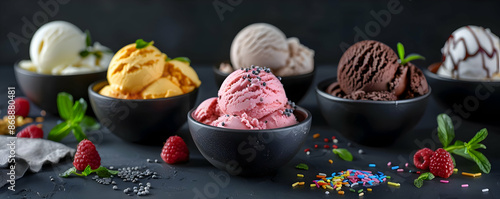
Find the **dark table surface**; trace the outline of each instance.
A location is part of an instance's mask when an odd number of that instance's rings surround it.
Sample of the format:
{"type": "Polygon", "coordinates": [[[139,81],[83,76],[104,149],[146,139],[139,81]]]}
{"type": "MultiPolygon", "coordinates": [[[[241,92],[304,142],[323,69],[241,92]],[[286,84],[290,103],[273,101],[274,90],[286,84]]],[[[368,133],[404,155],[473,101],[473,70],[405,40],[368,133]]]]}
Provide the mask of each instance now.
{"type": "MultiPolygon", "coordinates": [[[[336,192],[326,195],[324,190],[310,188],[309,184],[319,172],[330,173],[345,170],[350,168],[380,171],[392,176],[392,180],[401,184],[399,188],[389,186],[385,183],[371,188],[374,190],[365,194],[364,198],[499,198],[500,190],[500,146],[495,143],[500,140],[500,128],[464,121],[456,130],[456,138],[467,142],[479,129],[487,127],[490,133],[484,144],[489,148],[483,151],[492,164],[491,173],[475,178],[454,174],[448,179],[451,183],[445,184],[439,183],[439,178],[425,182],[423,187],[419,189],[413,185],[413,181],[419,175],[406,172],[397,173],[386,166],[387,162],[402,166],[407,162],[412,163],[413,152],[425,146],[435,149],[440,146],[439,141],[431,136],[437,126],[436,116],[445,111],[432,98],[422,119],[414,129],[400,137],[397,142],[388,147],[376,148],[354,144],[350,147],[347,146],[348,141],[326,124],[317,105],[314,87],[319,81],[336,75],[336,66],[318,66],[316,78],[307,95],[299,105],[311,111],[313,115],[313,126],[305,143],[295,157],[272,176],[248,178],[250,177],[229,176],[224,179],[225,173],[215,168],[199,153],[190,137],[186,124],[177,133],[185,139],[190,150],[190,161],[184,164],[170,165],[163,163],[148,163],[145,159],[160,159],[161,146],[148,146],[128,143],[103,129],[89,133],[89,137],[94,141],[102,159],[102,166],[126,167],[131,166],[144,166],[159,173],[161,179],[146,180],[153,185],[148,198],[305,198],[309,197],[328,198],[339,197],[336,192]],[[346,148],[354,155],[354,161],[348,162],[341,160],[329,150],[323,149],[312,150],[309,156],[302,151],[307,148],[313,148],[313,144],[323,144],[323,139],[312,139],[314,133],[320,133],[322,138],[338,137],[339,147],[346,148]],[[307,172],[293,168],[299,163],[307,163],[310,168],[307,172]],[[297,181],[306,181],[306,186],[294,188],[290,185],[297,181]],[[303,173],[306,177],[300,180],[296,178],[296,173],[303,173]],[[377,164],[377,168],[368,168],[369,163],[377,164]],[[488,188],[490,193],[481,193],[483,188],[488,188]],[[469,184],[469,188],[461,188],[461,184],[469,184]],[[359,149],[364,150],[365,154],[358,154],[359,149]],[[329,158],[333,160],[333,164],[328,163],[329,158]]],[[[124,182],[115,177],[119,190],[113,190],[111,185],[98,184],[90,178],[61,178],[56,176],[72,166],[71,158],[66,158],[61,164],[45,165],[39,173],[29,173],[22,178],[16,181],[16,192],[9,191],[6,186],[0,188],[0,198],[123,198],[139,196],[127,196],[122,192],[125,187],[139,186],[131,182],[124,182]],[[54,176],[55,180],[51,182],[49,176],[54,176]]],[[[194,65],[203,83],[198,95],[197,104],[209,97],[216,96],[217,90],[212,73],[211,67],[194,65]]],[[[0,84],[4,87],[17,86],[14,76],[13,68],[1,66],[0,71],[0,84]]],[[[479,168],[472,162],[457,156],[458,171],[479,172],[479,168]]],[[[46,133],[56,124],[58,118],[47,115],[43,128],[46,133]]],[[[1,116],[5,115],[7,88],[4,92],[0,92],[0,99],[1,116]]],[[[61,142],[76,149],[77,141],[70,135],[61,142]]],[[[343,198],[359,198],[358,194],[347,191],[343,198]]],[[[32,105],[31,115],[36,116],[40,110],[32,105]]],[[[21,88],[16,87],[19,94],[21,88]]]]}

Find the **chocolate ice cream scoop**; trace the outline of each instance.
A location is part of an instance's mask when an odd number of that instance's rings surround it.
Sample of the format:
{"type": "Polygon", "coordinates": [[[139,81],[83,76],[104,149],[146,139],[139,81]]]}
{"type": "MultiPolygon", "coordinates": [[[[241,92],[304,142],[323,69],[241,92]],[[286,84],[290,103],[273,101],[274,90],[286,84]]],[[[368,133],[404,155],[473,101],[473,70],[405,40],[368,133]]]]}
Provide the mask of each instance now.
{"type": "Polygon", "coordinates": [[[350,47],[343,55],[340,60],[338,66],[338,81],[342,90],[347,94],[350,94],[355,91],[363,91],[367,92],[378,91],[389,91],[389,83],[393,80],[399,65],[397,61],[398,59],[397,55],[391,48],[384,44],[376,41],[368,40],[359,42],[350,47]]]}
{"type": "Polygon", "coordinates": [[[423,95],[428,92],[428,87],[426,79],[421,70],[409,62],[400,64],[397,54],[388,46],[380,42],[369,40],[356,43],[352,46],[344,53],[339,62],[338,69],[338,81],[330,86],[326,91],[335,96],[349,99],[360,100],[369,100],[386,101],[411,98],[423,95]]]}

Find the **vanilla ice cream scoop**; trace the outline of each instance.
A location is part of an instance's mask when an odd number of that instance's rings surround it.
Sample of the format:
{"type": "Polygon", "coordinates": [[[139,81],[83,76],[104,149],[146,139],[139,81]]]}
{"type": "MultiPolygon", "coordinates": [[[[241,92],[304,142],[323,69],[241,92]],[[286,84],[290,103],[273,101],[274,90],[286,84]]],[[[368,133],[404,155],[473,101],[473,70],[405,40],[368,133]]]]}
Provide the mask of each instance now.
{"type": "Polygon", "coordinates": [[[313,71],[314,67],[314,51],[302,45],[297,38],[291,38],[287,39],[284,33],[276,27],[272,25],[264,23],[256,23],[246,27],[239,32],[234,39],[231,46],[230,58],[234,69],[246,68],[252,65],[257,65],[270,68],[277,76],[288,76],[308,73],[313,71]]]}
{"type": "Polygon", "coordinates": [[[497,75],[500,71],[500,42],[499,38],[488,29],[476,26],[464,26],[454,31],[449,38],[442,49],[443,61],[437,73],[442,76],[458,79],[469,80],[500,80],[497,75]]]}
{"type": "Polygon", "coordinates": [[[71,75],[76,74],[97,72],[106,70],[113,55],[112,51],[98,42],[91,45],[89,37],[87,41],[87,35],[74,25],[68,22],[62,21],[54,21],[46,24],[39,28],[35,33],[30,44],[30,56],[31,60],[23,60],[19,62],[19,66],[24,69],[42,74],[63,75],[71,75]]]}
{"type": "Polygon", "coordinates": [[[85,48],[85,35],[79,28],[72,24],[64,21],[54,21],[44,25],[35,32],[30,44],[30,57],[32,62],[37,68],[37,72],[41,73],[50,74],[53,68],[57,66],[76,62],[80,57],[79,52],[85,48]]]}

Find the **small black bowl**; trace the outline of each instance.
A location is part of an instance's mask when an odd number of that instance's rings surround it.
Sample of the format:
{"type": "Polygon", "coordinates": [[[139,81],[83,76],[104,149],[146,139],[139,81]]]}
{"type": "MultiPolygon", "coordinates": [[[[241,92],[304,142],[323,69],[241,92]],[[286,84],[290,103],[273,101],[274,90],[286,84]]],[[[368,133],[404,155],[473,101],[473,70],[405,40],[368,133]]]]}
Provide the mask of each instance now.
{"type": "Polygon", "coordinates": [[[165,142],[168,137],[175,134],[178,129],[187,121],[185,116],[194,105],[198,92],[198,88],[188,93],[181,95],[167,98],[149,99],[121,99],[104,96],[97,92],[109,83],[105,80],[91,84],[88,88],[88,94],[90,98],[90,103],[100,123],[110,131],[124,140],[135,143],[159,145],[165,142]]]}
{"type": "MultiPolygon", "coordinates": [[[[299,103],[303,98],[306,94],[314,79],[315,73],[315,69],[311,72],[306,74],[291,76],[280,77],[283,79],[281,81],[288,98],[290,100],[294,102],[299,103]]],[[[223,72],[219,70],[219,65],[213,67],[213,70],[215,78],[216,84],[220,87],[225,79],[229,74],[223,72]]],[[[226,61],[225,63],[230,63],[226,61]]]]}
{"type": "Polygon", "coordinates": [[[318,84],[316,90],[318,104],[324,118],[334,129],[349,139],[358,143],[369,146],[387,146],[393,143],[400,135],[411,130],[419,121],[425,112],[428,101],[428,97],[432,91],[430,87],[428,94],[410,99],[391,101],[352,100],[333,96],[325,92],[328,86],[337,80],[332,78],[323,81],[318,84]]]}
{"type": "Polygon", "coordinates": [[[294,157],[304,142],[310,129],[312,117],[311,113],[305,109],[298,106],[294,113],[300,123],[294,125],[275,129],[259,130],[241,130],[216,127],[201,123],[195,120],[192,115],[195,109],[191,110],[187,115],[189,128],[192,137],[198,149],[201,153],[212,165],[233,175],[252,176],[261,176],[273,173],[294,157]]]}
{"type": "MultiPolygon", "coordinates": [[[[57,105],[57,96],[59,92],[66,92],[72,95],[75,100],[82,98],[88,102],[89,100],[87,89],[89,85],[98,80],[105,79],[107,74],[107,71],[70,75],[53,75],[41,74],[29,71],[22,68],[17,64],[15,64],[14,68],[16,80],[24,94],[36,105],[43,110],[54,115],[59,115],[57,105]]],[[[87,109],[87,114],[93,115],[92,110],[87,109]]]]}
{"type": "Polygon", "coordinates": [[[430,86],[431,85],[433,89],[433,98],[444,108],[449,110],[449,112],[462,118],[463,119],[480,123],[489,124],[499,126],[500,110],[500,81],[480,81],[458,80],[440,76],[426,69],[424,71],[430,86]]]}

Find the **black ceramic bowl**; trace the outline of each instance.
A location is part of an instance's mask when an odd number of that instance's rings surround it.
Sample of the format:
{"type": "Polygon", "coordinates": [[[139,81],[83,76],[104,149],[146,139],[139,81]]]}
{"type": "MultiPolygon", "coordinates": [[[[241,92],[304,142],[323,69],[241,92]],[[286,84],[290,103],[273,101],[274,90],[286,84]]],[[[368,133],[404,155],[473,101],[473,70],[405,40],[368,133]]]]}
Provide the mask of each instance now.
{"type": "Polygon", "coordinates": [[[186,122],[186,114],[194,105],[198,92],[198,88],[189,93],[174,97],[153,99],[121,99],[104,96],[97,92],[109,83],[105,80],[94,83],[88,87],[88,94],[90,98],[90,103],[94,111],[97,118],[103,126],[116,135],[124,140],[135,143],[159,145],[165,142],[168,137],[175,134],[178,129],[186,122]]]}
{"type": "MultiPolygon", "coordinates": [[[[23,93],[36,105],[40,108],[54,115],[58,115],[57,102],[57,96],[59,92],[66,92],[71,94],[75,100],[82,98],[88,102],[89,100],[87,90],[88,86],[94,82],[106,78],[107,71],[70,75],[54,75],[40,74],[26,70],[15,64],[14,68],[16,79],[23,93]]],[[[87,114],[92,114],[92,110],[87,110],[87,114]]]]}
{"type": "MultiPolygon", "coordinates": [[[[294,102],[299,103],[301,99],[305,96],[314,79],[315,73],[315,68],[312,72],[305,74],[293,76],[289,76],[283,77],[281,81],[284,87],[284,89],[287,95],[288,99],[294,102]]],[[[213,70],[217,86],[220,87],[225,79],[229,74],[219,71],[219,65],[213,67],[213,70]]]]}
{"type": "Polygon", "coordinates": [[[369,146],[386,146],[391,144],[402,134],[409,131],[419,122],[425,111],[428,101],[428,97],[431,92],[431,87],[427,94],[415,98],[402,100],[392,101],[351,100],[333,96],[325,92],[326,88],[337,79],[332,78],[323,81],[318,84],[316,90],[318,104],[324,118],[334,129],[349,139],[361,144],[369,146]]]}
{"type": "Polygon", "coordinates": [[[500,111],[500,81],[495,82],[459,80],[443,77],[440,76],[426,69],[424,72],[430,85],[432,86],[434,99],[444,108],[450,110],[452,114],[459,116],[463,119],[483,123],[495,125],[499,125],[500,111]]]}
{"type": "Polygon", "coordinates": [[[298,106],[294,113],[300,123],[290,126],[281,128],[264,130],[240,130],[217,127],[212,126],[201,123],[195,120],[192,115],[195,109],[191,110],[187,115],[189,128],[192,137],[197,147],[201,153],[212,165],[233,175],[254,176],[260,176],[272,173],[292,159],[300,148],[305,140],[310,129],[312,117],[311,113],[305,109],[298,106]]]}

